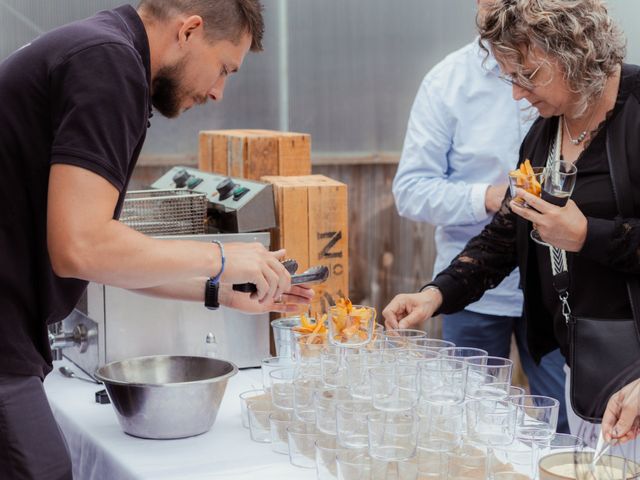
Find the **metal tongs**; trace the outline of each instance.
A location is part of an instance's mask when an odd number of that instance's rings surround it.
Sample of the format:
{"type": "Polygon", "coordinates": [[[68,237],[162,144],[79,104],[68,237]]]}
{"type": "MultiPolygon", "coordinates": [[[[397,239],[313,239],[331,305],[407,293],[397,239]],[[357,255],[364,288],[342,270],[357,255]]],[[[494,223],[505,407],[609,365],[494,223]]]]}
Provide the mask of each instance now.
{"type": "Polygon", "coordinates": [[[602,431],[600,431],[597,442],[592,461],[590,464],[589,469],[592,473],[596,470],[596,466],[601,457],[608,451],[611,446],[611,442],[605,441],[602,431]]]}
{"type": "MultiPolygon", "coordinates": [[[[318,284],[326,281],[329,275],[329,270],[327,266],[315,266],[299,274],[294,273],[298,270],[298,264],[296,260],[290,259],[281,262],[285,268],[291,275],[291,285],[309,285],[318,284]]],[[[247,293],[255,293],[257,290],[256,285],[252,283],[245,283],[243,284],[234,284],[232,288],[236,291],[247,293]]]]}

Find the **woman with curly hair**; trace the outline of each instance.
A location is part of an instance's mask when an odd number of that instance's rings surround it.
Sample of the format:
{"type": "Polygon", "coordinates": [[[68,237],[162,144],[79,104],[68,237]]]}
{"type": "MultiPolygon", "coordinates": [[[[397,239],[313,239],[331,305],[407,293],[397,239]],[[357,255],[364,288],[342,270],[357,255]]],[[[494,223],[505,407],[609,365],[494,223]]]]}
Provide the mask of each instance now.
{"type": "MultiPolygon", "coordinates": [[[[526,98],[540,115],[520,147],[520,164],[529,158],[533,167],[557,168],[561,160],[577,168],[576,182],[570,199],[563,207],[517,188],[517,200],[508,193],[491,223],[431,282],[418,293],[397,295],[383,312],[388,328],[411,328],[432,315],[457,312],[495,286],[518,266],[524,295],[524,314],[530,351],[536,360],[559,346],[574,374],[571,399],[575,411],[584,419],[600,420],[612,389],[605,399],[586,398],[578,392],[589,387],[591,371],[595,377],[608,360],[604,351],[596,365],[585,364],[593,360],[573,351],[576,344],[570,340],[575,319],[597,319],[589,325],[605,333],[595,339],[614,349],[618,346],[640,354],[640,341],[634,329],[633,317],[633,296],[640,271],[640,190],[631,187],[640,177],[640,83],[640,67],[624,64],[625,39],[601,0],[495,0],[479,22],[481,45],[488,45],[500,66],[503,79],[512,85],[515,100],[526,98]],[[546,245],[532,241],[530,235],[533,228],[546,245]],[[623,323],[633,330],[616,330],[623,323]]],[[[626,439],[629,428],[614,430],[615,421],[620,415],[620,408],[608,423],[604,434],[626,439]]],[[[623,367],[640,377],[633,357],[623,367]]]]}

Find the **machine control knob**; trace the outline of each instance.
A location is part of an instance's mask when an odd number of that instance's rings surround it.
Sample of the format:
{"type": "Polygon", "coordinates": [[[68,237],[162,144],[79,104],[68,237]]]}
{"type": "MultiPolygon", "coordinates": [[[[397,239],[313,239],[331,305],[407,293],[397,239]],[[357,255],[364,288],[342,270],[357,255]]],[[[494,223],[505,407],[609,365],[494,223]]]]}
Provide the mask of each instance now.
{"type": "Polygon", "coordinates": [[[238,201],[251,190],[247,187],[239,186],[233,191],[233,199],[234,201],[238,201]]]}
{"type": "Polygon", "coordinates": [[[184,188],[187,182],[190,177],[190,175],[185,169],[181,169],[174,175],[172,179],[175,184],[177,188],[184,188]]]}
{"type": "Polygon", "coordinates": [[[202,183],[204,180],[201,178],[193,176],[192,176],[187,180],[186,184],[188,189],[192,190],[202,183]]]}
{"type": "Polygon", "coordinates": [[[220,196],[221,201],[225,200],[231,196],[236,186],[235,182],[229,177],[227,177],[216,186],[216,190],[217,190],[220,196]]]}

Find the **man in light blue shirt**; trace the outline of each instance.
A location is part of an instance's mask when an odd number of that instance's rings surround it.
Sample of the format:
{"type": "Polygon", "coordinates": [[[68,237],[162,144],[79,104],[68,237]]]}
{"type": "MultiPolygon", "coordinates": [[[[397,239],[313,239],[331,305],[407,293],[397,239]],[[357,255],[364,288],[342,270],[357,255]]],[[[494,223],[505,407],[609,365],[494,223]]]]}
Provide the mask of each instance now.
{"type": "MultiPolygon", "coordinates": [[[[477,235],[500,207],[506,191],[508,172],[517,166],[519,148],[534,119],[533,111],[527,103],[513,101],[511,86],[501,81],[499,68],[494,58],[486,54],[475,41],[448,56],[427,74],[420,87],[411,112],[399,167],[393,183],[393,191],[399,215],[416,221],[427,222],[436,226],[435,239],[437,250],[434,275],[444,269],[473,236],[477,235]]],[[[564,360],[558,349],[545,356],[539,366],[535,365],[526,345],[524,322],[521,318],[523,298],[519,285],[519,276],[517,269],[497,287],[486,292],[484,296],[461,312],[443,317],[443,337],[459,346],[483,348],[493,356],[509,357],[512,333],[515,333],[522,364],[533,394],[552,396],[561,402],[558,432],[568,432],[564,394],[564,360]]]]}

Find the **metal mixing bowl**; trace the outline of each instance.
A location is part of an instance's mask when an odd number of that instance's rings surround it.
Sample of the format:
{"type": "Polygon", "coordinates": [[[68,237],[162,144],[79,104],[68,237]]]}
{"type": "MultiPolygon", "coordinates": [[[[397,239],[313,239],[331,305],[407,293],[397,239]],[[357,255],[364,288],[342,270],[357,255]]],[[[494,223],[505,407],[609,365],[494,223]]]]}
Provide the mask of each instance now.
{"type": "Polygon", "coordinates": [[[591,463],[593,456],[593,452],[563,451],[544,456],[539,460],[539,479],[544,480],[577,480],[617,479],[640,479],[640,464],[618,456],[604,455],[599,460],[595,471],[591,471],[591,463]]]}
{"type": "Polygon", "coordinates": [[[122,428],[126,433],[138,437],[154,439],[172,439],[193,436],[207,432],[215,421],[226,387],[228,379],[237,373],[238,369],[234,364],[223,360],[206,357],[186,356],[170,356],[165,355],[133,358],[108,364],[98,369],[95,377],[103,382],[113,405],[122,428]]]}

